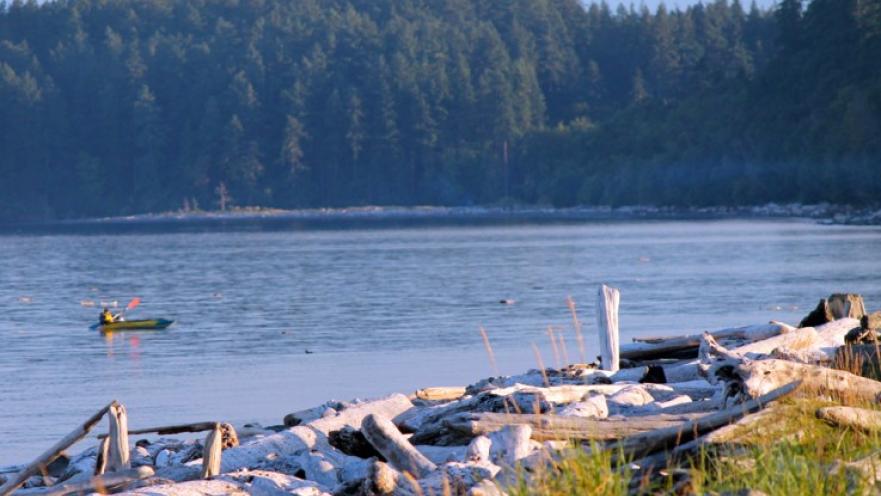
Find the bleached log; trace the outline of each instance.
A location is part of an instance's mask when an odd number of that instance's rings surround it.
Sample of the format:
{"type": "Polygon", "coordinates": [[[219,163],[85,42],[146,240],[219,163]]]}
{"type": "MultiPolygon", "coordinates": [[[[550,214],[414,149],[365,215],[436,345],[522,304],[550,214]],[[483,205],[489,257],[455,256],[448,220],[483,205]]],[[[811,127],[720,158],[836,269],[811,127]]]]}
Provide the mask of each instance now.
{"type": "Polygon", "coordinates": [[[414,395],[419,399],[429,401],[449,401],[458,399],[465,395],[466,389],[465,387],[430,387],[417,390],[414,395]]]}
{"type": "Polygon", "coordinates": [[[90,430],[94,427],[107,412],[111,405],[117,404],[115,401],[100,410],[95,414],[42,454],[18,473],[8,478],[7,481],[0,486],[0,496],[6,496],[22,484],[30,477],[39,473],[50,463],[59,456],[61,452],[87,435],[90,430]]]}
{"type": "Polygon", "coordinates": [[[488,435],[491,442],[490,453],[490,460],[497,465],[512,467],[521,459],[529,455],[533,450],[530,440],[532,433],[532,428],[528,425],[518,424],[520,425],[510,425],[488,435]]]}
{"type": "Polygon", "coordinates": [[[414,487],[418,487],[414,479],[407,479],[406,476],[388,464],[380,461],[375,461],[370,468],[369,474],[362,486],[362,493],[367,494],[375,494],[383,496],[411,496],[416,494],[413,490],[414,487]]]}
{"type": "MultiPolygon", "coordinates": [[[[660,337],[636,337],[633,344],[622,344],[621,349],[621,358],[633,360],[648,360],[662,358],[695,357],[702,339],[703,333],[682,336],[660,337]]],[[[726,341],[741,340],[747,342],[757,341],[793,331],[796,328],[780,322],[773,321],[768,324],[755,325],[732,328],[726,328],[708,332],[717,341],[728,340],[726,341]]]]}
{"type": "Polygon", "coordinates": [[[365,437],[390,464],[401,471],[407,472],[420,479],[438,467],[420,453],[400,432],[390,420],[374,414],[370,414],[363,421],[361,430],[365,437]]]}
{"type": "Polygon", "coordinates": [[[414,406],[408,397],[402,394],[393,394],[386,397],[350,406],[332,416],[321,418],[305,424],[326,435],[347,425],[359,429],[363,420],[370,414],[380,415],[391,420],[414,406]]]}
{"type": "Polygon", "coordinates": [[[71,494],[86,494],[94,492],[99,492],[103,493],[119,486],[130,483],[134,481],[145,479],[153,476],[155,472],[152,467],[144,466],[95,476],[85,481],[65,482],[49,487],[44,490],[35,492],[29,492],[27,496],[61,496],[71,494]]]}
{"type": "Polygon", "coordinates": [[[837,426],[853,428],[869,432],[876,432],[881,431],[881,412],[862,408],[839,406],[825,407],[817,409],[816,416],[820,419],[825,420],[837,426]]]}
{"type": "Polygon", "coordinates": [[[591,440],[614,440],[638,433],[679,424],[694,417],[688,415],[666,416],[655,415],[614,420],[598,420],[586,418],[545,415],[528,415],[485,413],[461,414],[448,419],[443,423],[451,429],[471,437],[492,433],[510,425],[529,425],[532,429],[532,438],[538,441],[551,440],[573,440],[578,439],[591,440]]]}
{"type": "Polygon", "coordinates": [[[98,449],[94,471],[94,475],[101,475],[106,472],[108,457],[109,457],[110,443],[109,437],[105,437],[99,444],[98,449]]]}
{"type": "Polygon", "coordinates": [[[868,455],[859,459],[849,462],[838,461],[831,466],[828,472],[829,475],[836,475],[840,474],[842,470],[855,474],[865,483],[870,486],[874,485],[881,480],[881,451],[876,451],[868,455]]]}
{"type": "Polygon", "coordinates": [[[598,291],[597,310],[597,318],[602,368],[614,372],[619,369],[619,340],[618,317],[618,308],[620,300],[619,290],[602,284],[598,291]]]}
{"type": "Polygon", "coordinates": [[[847,372],[814,365],[802,364],[773,359],[755,361],[719,370],[718,375],[726,377],[725,402],[729,404],[760,397],[789,383],[800,381],[804,389],[818,392],[822,394],[868,402],[878,402],[881,391],[881,382],[861,377],[847,372]]]}
{"type": "Polygon", "coordinates": [[[202,462],[201,478],[208,479],[221,473],[222,449],[223,444],[221,428],[219,423],[215,423],[213,430],[207,436],[204,444],[203,463],[202,462]]]}
{"type": "Polygon", "coordinates": [[[634,435],[610,445],[608,449],[618,456],[638,458],[663,450],[668,451],[705,433],[736,421],[746,415],[764,408],[767,404],[793,393],[799,385],[797,381],[774,390],[757,398],[751,399],[739,405],[670,427],[666,427],[634,435]]]}
{"type": "MultiPolygon", "coordinates": [[[[159,435],[169,435],[183,433],[192,433],[213,430],[218,422],[211,421],[209,422],[198,422],[194,423],[144,428],[138,429],[130,429],[127,431],[129,435],[134,435],[150,433],[155,433],[159,435]]],[[[96,437],[100,439],[107,437],[107,434],[100,434],[96,437]]]]}
{"type": "MultiPolygon", "coordinates": [[[[705,331],[712,335],[716,340],[736,340],[755,341],[765,339],[780,334],[789,332],[796,329],[795,327],[778,321],[772,321],[767,324],[762,324],[720,329],[712,331],[705,331]]],[[[684,341],[690,341],[697,347],[704,332],[683,336],[655,337],[637,337],[633,338],[634,342],[640,342],[652,344],[665,344],[669,342],[684,341]]]]}
{"type": "Polygon", "coordinates": [[[130,451],[128,439],[127,414],[125,407],[121,404],[115,402],[110,405],[108,412],[109,426],[109,453],[107,459],[106,470],[112,472],[127,470],[131,468],[130,459],[130,451]]]}
{"type": "Polygon", "coordinates": [[[413,445],[416,449],[432,462],[438,465],[452,461],[464,461],[466,458],[467,446],[444,446],[422,445],[413,445]]]}

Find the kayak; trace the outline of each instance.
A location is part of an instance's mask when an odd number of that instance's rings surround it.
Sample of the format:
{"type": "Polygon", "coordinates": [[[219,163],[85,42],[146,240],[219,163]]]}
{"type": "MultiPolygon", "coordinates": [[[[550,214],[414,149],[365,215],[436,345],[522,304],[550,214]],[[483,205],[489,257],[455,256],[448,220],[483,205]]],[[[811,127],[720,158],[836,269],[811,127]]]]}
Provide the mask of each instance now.
{"type": "Polygon", "coordinates": [[[136,320],[120,321],[107,324],[95,324],[89,327],[92,329],[97,329],[103,332],[109,332],[135,330],[160,330],[165,329],[174,323],[174,320],[160,319],[145,319],[141,320],[136,320]]]}

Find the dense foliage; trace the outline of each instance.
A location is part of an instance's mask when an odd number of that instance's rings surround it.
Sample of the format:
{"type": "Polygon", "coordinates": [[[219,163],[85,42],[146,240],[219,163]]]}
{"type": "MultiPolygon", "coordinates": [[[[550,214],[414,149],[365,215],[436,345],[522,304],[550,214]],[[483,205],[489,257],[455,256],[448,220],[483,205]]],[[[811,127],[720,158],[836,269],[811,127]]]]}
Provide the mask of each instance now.
{"type": "Polygon", "coordinates": [[[514,0],[501,2],[456,0],[61,0],[43,3],[15,1],[0,8],[0,219],[59,218],[218,206],[218,202],[289,207],[377,204],[463,204],[508,202],[568,204],[738,204],[776,201],[871,202],[881,191],[881,0],[783,0],[773,12],[722,0],[680,11],[619,9],[567,0],[514,0]]]}

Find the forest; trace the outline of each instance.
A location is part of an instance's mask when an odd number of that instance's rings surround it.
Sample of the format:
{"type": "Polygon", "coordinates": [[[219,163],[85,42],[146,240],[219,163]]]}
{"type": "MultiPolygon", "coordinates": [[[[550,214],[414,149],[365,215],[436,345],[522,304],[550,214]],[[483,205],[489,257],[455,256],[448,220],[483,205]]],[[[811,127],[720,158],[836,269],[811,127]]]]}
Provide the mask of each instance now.
{"type": "Polygon", "coordinates": [[[620,7],[567,0],[54,0],[43,2],[14,0],[0,5],[0,220],[33,221],[242,206],[293,208],[371,205],[746,205],[776,202],[875,204],[881,193],[881,0],[782,0],[770,9],[717,0],[683,9],[620,7]]]}

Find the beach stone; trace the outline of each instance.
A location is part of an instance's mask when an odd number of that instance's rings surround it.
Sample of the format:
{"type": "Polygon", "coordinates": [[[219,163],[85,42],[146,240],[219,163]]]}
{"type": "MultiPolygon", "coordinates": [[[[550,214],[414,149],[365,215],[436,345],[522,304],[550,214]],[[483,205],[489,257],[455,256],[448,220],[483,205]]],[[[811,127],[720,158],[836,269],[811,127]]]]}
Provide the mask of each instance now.
{"type": "Polygon", "coordinates": [[[143,446],[137,446],[130,450],[130,460],[132,468],[143,466],[153,466],[154,464],[153,460],[147,448],[143,446]]]}
{"type": "Polygon", "coordinates": [[[345,426],[341,429],[328,433],[328,441],[330,445],[338,449],[345,454],[362,458],[366,458],[375,457],[383,461],[386,461],[382,456],[366,439],[361,431],[350,426],[345,426]]]}

